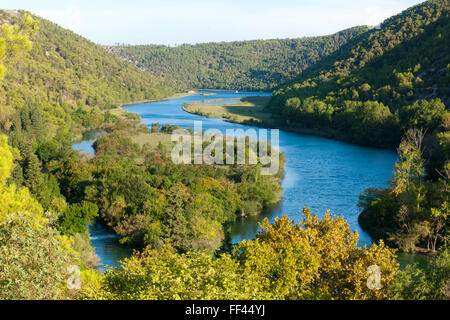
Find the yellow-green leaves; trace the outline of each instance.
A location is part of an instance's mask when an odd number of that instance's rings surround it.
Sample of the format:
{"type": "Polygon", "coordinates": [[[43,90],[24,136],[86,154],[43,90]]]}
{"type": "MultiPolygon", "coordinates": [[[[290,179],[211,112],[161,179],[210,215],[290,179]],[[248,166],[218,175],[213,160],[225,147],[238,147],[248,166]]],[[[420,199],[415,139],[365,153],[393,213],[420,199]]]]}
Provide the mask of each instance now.
{"type": "Polygon", "coordinates": [[[273,298],[281,299],[294,297],[299,298],[307,294],[308,287],[313,281],[319,267],[319,252],[314,252],[308,237],[303,229],[284,216],[280,219],[277,218],[274,224],[270,224],[266,218],[261,225],[262,230],[258,235],[256,240],[243,241],[238,247],[237,256],[244,268],[245,273],[253,273],[260,279],[262,286],[260,290],[270,292],[273,298]]]}
{"type": "Polygon", "coordinates": [[[413,128],[408,131],[402,140],[398,149],[399,161],[395,164],[394,181],[393,191],[397,196],[404,192],[410,192],[410,189],[413,183],[418,182],[425,176],[424,161],[422,157],[422,142],[424,137],[424,133],[423,129],[419,129],[413,128]]]}
{"type": "Polygon", "coordinates": [[[398,269],[394,252],[382,243],[366,248],[357,247],[358,235],[350,230],[348,224],[343,218],[331,215],[328,211],[322,219],[305,209],[303,213],[305,218],[297,225],[285,216],[279,218],[271,225],[266,218],[261,225],[262,229],[254,240],[243,241],[236,246],[232,255],[227,253],[215,258],[206,252],[189,252],[183,255],[167,245],[158,250],[149,248],[122,262],[122,269],[112,269],[106,272],[102,280],[87,284],[86,288],[82,290],[80,297],[84,299],[172,299],[385,299],[393,296],[392,289],[398,269]]]}
{"type": "Polygon", "coordinates": [[[64,285],[67,278],[67,267],[71,262],[71,258],[59,241],[56,231],[51,228],[46,228],[36,229],[29,226],[29,218],[24,215],[12,215],[0,222],[0,300],[10,299],[19,300],[24,299],[28,300],[33,299],[64,299],[68,287],[64,285]]]}
{"type": "Polygon", "coordinates": [[[132,258],[123,260],[122,269],[112,269],[106,272],[102,280],[88,281],[80,294],[80,298],[87,299],[102,299],[106,296],[110,299],[170,299],[174,300],[183,299],[251,299],[255,292],[252,288],[252,282],[239,272],[239,265],[228,253],[216,258],[204,252],[190,252],[186,254],[179,254],[170,246],[166,245],[159,250],[147,248],[140,254],[136,253],[132,258]],[[97,290],[91,290],[95,286],[97,290]]]}
{"type": "Polygon", "coordinates": [[[67,288],[63,285],[67,275],[66,268],[74,259],[74,252],[70,249],[69,239],[60,237],[55,229],[50,227],[50,214],[44,214],[42,207],[31,195],[26,187],[18,189],[14,184],[8,186],[6,182],[9,177],[13,168],[14,151],[8,144],[6,136],[0,134],[0,299],[57,299],[66,297],[67,288]]]}
{"type": "Polygon", "coordinates": [[[25,215],[30,217],[29,221],[34,227],[39,228],[46,223],[41,205],[32,197],[28,189],[25,188],[17,189],[15,185],[6,186],[6,182],[10,175],[13,168],[14,151],[7,143],[7,137],[3,135],[0,135],[0,215],[0,223],[10,216],[25,215]]]}
{"type": "Polygon", "coordinates": [[[32,19],[30,15],[24,14],[18,24],[12,25],[5,23],[0,26],[0,81],[3,77],[6,69],[2,63],[10,61],[12,58],[22,51],[29,51],[32,45],[30,40],[30,36],[36,31],[38,30],[37,22],[32,19]]]}
{"type": "Polygon", "coordinates": [[[358,237],[357,233],[350,230],[348,224],[343,218],[332,215],[328,212],[321,219],[316,215],[312,215],[306,207],[303,212],[304,218],[297,226],[285,216],[270,224],[267,219],[261,224],[262,231],[258,235],[256,239],[242,242],[238,246],[235,254],[243,267],[245,274],[254,274],[259,280],[261,285],[259,289],[264,292],[272,298],[281,299],[376,299],[389,298],[398,266],[395,260],[394,252],[382,243],[365,249],[357,247],[358,237]],[[368,288],[367,282],[370,275],[367,269],[374,265],[380,272],[381,289],[368,288]]]}
{"type": "Polygon", "coordinates": [[[11,172],[13,168],[13,154],[11,148],[8,146],[7,141],[7,137],[3,135],[0,135],[0,187],[6,183],[6,179],[9,177],[11,172]]]}

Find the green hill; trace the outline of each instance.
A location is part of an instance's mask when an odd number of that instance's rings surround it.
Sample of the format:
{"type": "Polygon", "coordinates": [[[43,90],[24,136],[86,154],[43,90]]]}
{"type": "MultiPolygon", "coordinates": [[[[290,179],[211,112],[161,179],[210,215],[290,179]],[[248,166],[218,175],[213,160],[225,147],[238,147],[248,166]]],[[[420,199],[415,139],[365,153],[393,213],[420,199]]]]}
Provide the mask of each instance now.
{"type": "Polygon", "coordinates": [[[429,132],[444,129],[449,113],[445,111],[449,104],[450,90],[450,46],[449,1],[441,0],[434,0],[422,3],[386,20],[377,28],[370,30],[349,42],[334,54],[322,60],[287,85],[275,91],[271,106],[272,113],[281,118],[284,125],[300,130],[316,130],[331,136],[365,144],[396,147],[403,133],[412,126],[425,127],[429,132]]]}
{"type": "Polygon", "coordinates": [[[102,47],[83,38],[48,21],[24,12],[0,9],[0,135],[8,135],[8,144],[19,150],[21,156],[15,158],[13,171],[8,182],[20,187],[26,186],[46,210],[56,203],[64,203],[60,190],[61,181],[56,173],[56,167],[68,160],[79,156],[71,148],[71,142],[86,131],[93,130],[105,131],[113,127],[122,127],[136,123],[136,118],[123,116],[108,110],[121,104],[140,100],[159,99],[173,94],[175,90],[165,82],[142,71],[136,67],[109,53],[102,47]],[[31,16],[31,26],[25,28],[27,15],[31,16]],[[47,165],[52,162],[53,167],[47,165]]]}
{"type": "Polygon", "coordinates": [[[446,0],[431,0],[410,8],[399,14],[384,21],[380,26],[354,38],[332,55],[328,56],[276,91],[266,111],[272,112],[272,117],[279,119],[281,126],[295,131],[314,133],[358,143],[393,148],[398,148],[398,161],[389,187],[384,189],[368,189],[360,198],[361,214],[358,221],[370,235],[404,251],[434,251],[448,240],[448,183],[450,176],[450,113],[448,109],[450,100],[450,2],[446,0]]]}
{"type": "Polygon", "coordinates": [[[327,36],[292,39],[257,40],[251,41],[208,43],[192,45],[187,44],[175,47],[159,45],[141,45],[137,46],[125,45],[107,47],[110,52],[114,52],[119,56],[154,75],[174,81],[178,84],[191,88],[210,88],[236,90],[269,90],[279,85],[279,83],[293,77],[322,58],[334,52],[352,38],[366,31],[367,27],[362,26],[349,29],[327,36]]]}
{"type": "MultiPolygon", "coordinates": [[[[0,105],[14,106],[21,105],[29,99],[54,106],[60,106],[69,112],[84,106],[107,108],[123,103],[139,100],[155,99],[174,94],[174,89],[159,79],[143,72],[134,66],[109,53],[102,47],[70,31],[39,17],[32,16],[38,23],[39,29],[33,37],[33,45],[31,51],[22,54],[18,60],[6,61],[6,67],[8,71],[0,88],[0,105]]],[[[0,10],[0,22],[18,23],[22,12],[7,10],[0,10]]]]}

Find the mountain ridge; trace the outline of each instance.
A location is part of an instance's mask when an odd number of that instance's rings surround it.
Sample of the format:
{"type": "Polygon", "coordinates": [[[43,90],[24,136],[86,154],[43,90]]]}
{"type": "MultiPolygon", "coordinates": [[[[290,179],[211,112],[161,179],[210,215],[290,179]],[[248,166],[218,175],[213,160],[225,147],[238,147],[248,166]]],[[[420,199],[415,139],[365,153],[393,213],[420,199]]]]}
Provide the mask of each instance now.
{"type": "Polygon", "coordinates": [[[320,59],[334,51],[353,37],[368,30],[368,26],[357,26],[325,36],[283,39],[254,40],[226,42],[214,42],[195,44],[185,44],[174,47],[162,45],[138,45],[104,46],[110,51],[127,61],[152,74],[174,81],[179,85],[183,85],[187,88],[208,88],[238,90],[270,90],[286,79],[296,74],[320,59]]]}
{"type": "Polygon", "coordinates": [[[171,95],[175,90],[166,82],[142,72],[134,66],[123,61],[110,54],[100,46],[85,38],[44,19],[25,11],[0,10],[0,23],[17,23],[20,16],[26,13],[38,22],[39,30],[32,39],[33,45],[31,51],[23,53],[20,59],[16,59],[6,64],[8,72],[0,89],[1,94],[0,104],[7,105],[22,104],[32,97],[49,104],[60,105],[65,104],[66,108],[73,109],[82,106],[87,106],[103,108],[110,108],[122,103],[139,100],[160,98],[171,95]],[[22,83],[34,88],[34,92],[25,88],[22,83]]]}

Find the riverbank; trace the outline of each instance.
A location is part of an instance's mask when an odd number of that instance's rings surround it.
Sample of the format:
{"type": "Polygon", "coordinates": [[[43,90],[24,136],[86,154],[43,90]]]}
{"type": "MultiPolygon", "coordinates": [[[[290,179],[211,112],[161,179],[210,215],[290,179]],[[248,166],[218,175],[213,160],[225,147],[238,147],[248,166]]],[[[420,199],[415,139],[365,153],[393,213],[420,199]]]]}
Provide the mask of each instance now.
{"type": "MultiPolygon", "coordinates": [[[[278,119],[272,117],[272,113],[267,111],[267,106],[269,105],[271,97],[253,97],[249,98],[241,98],[236,102],[237,98],[207,100],[200,102],[195,102],[184,104],[182,108],[186,112],[210,118],[220,118],[227,122],[247,125],[268,128],[279,128],[284,131],[321,137],[368,147],[375,147],[381,149],[385,149],[394,151],[394,148],[386,145],[368,146],[362,143],[357,143],[343,134],[336,132],[332,132],[328,130],[310,129],[292,126],[286,126],[278,119]]],[[[364,224],[359,223],[362,229],[368,232],[374,239],[379,239],[373,236],[372,230],[366,228],[364,224]]]]}
{"type": "Polygon", "coordinates": [[[222,118],[228,122],[265,128],[275,128],[294,133],[311,135],[340,141],[354,144],[364,146],[395,151],[396,147],[391,145],[381,144],[372,145],[356,141],[349,136],[335,130],[320,128],[314,129],[284,124],[279,118],[274,117],[272,112],[266,110],[270,102],[271,96],[266,97],[248,97],[240,98],[238,102],[231,103],[234,98],[221,100],[225,103],[219,104],[215,102],[222,102],[217,99],[191,103],[182,105],[182,109],[186,112],[210,118],[222,118]]]}
{"type": "MultiPolygon", "coordinates": [[[[114,108],[102,110],[98,114],[104,115],[108,113],[118,117],[123,120],[128,121],[133,121],[139,123],[142,119],[138,114],[123,110],[123,107],[134,105],[149,103],[165,101],[196,95],[199,93],[195,91],[196,92],[185,92],[173,94],[173,95],[158,99],[154,99],[140,100],[127,103],[121,104],[114,108]]],[[[108,129],[103,125],[96,127],[84,128],[84,130],[74,133],[72,139],[72,143],[80,143],[84,141],[84,135],[94,132],[106,131],[104,130],[108,129]]]]}
{"type": "MultiPolygon", "coordinates": [[[[258,225],[262,218],[268,218],[271,222],[278,216],[285,214],[298,223],[298,211],[304,206],[310,207],[313,212],[320,214],[329,209],[334,213],[344,216],[351,226],[352,230],[358,230],[360,237],[359,245],[369,245],[373,242],[357,223],[358,212],[357,207],[358,197],[367,187],[383,187],[390,177],[395,159],[395,154],[389,151],[358,147],[353,144],[344,144],[331,140],[319,138],[315,135],[297,135],[284,130],[280,132],[280,146],[286,156],[286,166],[285,177],[282,183],[283,191],[283,199],[277,204],[256,216],[249,215],[244,219],[239,219],[230,226],[231,230],[230,241],[234,243],[253,238],[259,229],[258,225]]],[[[156,102],[150,106],[141,104],[125,107],[122,111],[142,118],[142,123],[148,126],[153,123],[172,124],[187,128],[192,127],[193,121],[200,120],[197,115],[183,111],[181,105],[199,101],[203,97],[186,95],[185,99],[156,102]]],[[[221,119],[208,118],[202,118],[204,129],[214,128],[224,131],[229,128],[241,128],[235,123],[221,119]]],[[[233,92],[223,92],[217,94],[214,100],[230,101],[250,96],[251,92],[237,95],[233,92]]],[[[154,147],[157,136],[148,135],[143,132],[131,138],[133,142],[142,146],[150,141],[154,147]]]]}
{"type": "Polygon", "coordinates": [[[140,104],[156,102],[171,100],[199,94],[196,90],[195,92],[190,92],[176,93],[170,96],[163,98],[157,99],[153,99],[141,100],[128,103],[120,104],[119,104],[118,108],[121,109],[126,106],[140,104]]]}
{"type": "MultiPolygon", "coordinates": [[[[241,98],[217,99],[198,102],[192,102],[183,105],[183,110],[190,113],[211,118],[220,118],[228,122],[268,128],[279,128],[285,131],[322,137],[364,146],[395,151],[395,147],[388,145],[370,145],[356,142],[348,136],[339,132],[320,129],[309,129],[293,126],[285,126],[279,119],[271,117],[271,113],[266,109],[270,102],[270,97],[257,98],[254,97],[250,98],[241,98]]],[[[360,227],[370,235],[374,241],[383,240],[391,246],[400,250],[402,247],[388,239],[386,232],[386,226],[378,226],[376,221],[371,221],[367,222],[365,218],[366,213],[363,211],[359,213],[358,220],[360,227]]],[[[432,249],[428,248],[422,242],[419,247],[418,243],[407,250],[403,249],[402,251],[405,255],[409,252],[427,257],[431,257],[436,253],[432,249]]],[[[370,188],[375,186],[371,184],[370,188]]],[[[394,233],[395,229],[390,231],[394,233]]]]}
{"type": "Polygon", "coordinates": [[[264,110],[270,101],[270,96],[266,96],[262,97],[235,98],[223,99],[215,99],[198,102],[183,104],[182,108],[187,112],[211,118],[223,118],[235,123],[242,124],[249,121],[266,121],[270,119],[270,114],[264,111],[264,110]],[[216,104],[216,102],[224,102],[220,104],[216,104]],[[236,100],[240,100],[237,103],[236,100]]]}
{"type": "MultiPolygon", "coordinates": [[[[159,118],[163,113],[146,105],[138,104],[133,106],[146,111],[136,112],[134,108],[126,108],[118,107],[109,112],[126,120],[134,119],[134,121],[124,122],[117,122],[117,118],[112,122],[119,125],[116,132],[112,125],[107,132],[112,133],[99,140],[97,152],[99,156],[105,155],[125,157],[129,160],[123,170],[128,170],[132,173],[141,172],[143,166],[151,166],[153,175],[160,176],[156,180],[150,179],[139,180],[141,184],[146,184],[159,190],[160,194],[158,201],[165,201],[167,194],[174,190],[171,185],[172,179],[163,177],[166,172],[158,171],[159,165],[165,167],[175,179],[179,178],[176,172],[186,170],[182,168],[175,168],[170,161],[171,137],[170,130],[174,128],[167,124],[172,122],[163,115],[164,121],[159,118]],[[149,154],[156,157],[156,163],[145,161],[149,154]],[[152,124],[159,122],[160,126],[158,132],[152,124]],[[144,121],[150,115],[153,121],[144,121]],[[143,120],[140,115],[145,115],[143,120]],[[162,157],[155,154],[161,153],[162,157]]],[[[211,193],[212,198],[217,196],[219,200],[225,197],[223,201],[214,202],[213,209],[218,213],[229,208],[233,208],[237,205],[231,198],[238,199],[242,196],[242,201],[236,211],[232,211],[236,216],[256,216],[267,206],[280,201],[282,194],[279,190],[281,181],[279,176],[271,178],[263,177],[247,180],[253,173],[249,168],[241,167],[227,167],[220,171],[218,166],[201,168],[194,166],[186,176],[187,180],[192,179],[192,175],[198,175],[189,186],[193,197],[201,197],[203,205],[208,205],[206,193],[211,193]],[[215,189],[220,190],[226,186],[232,186],[223,192],[210,191],[206,184],[213,184],[215,189]],[[239,192],[237,194],[228,198],[233,192],[239,192]],[[230,205],[226,204],[225,200],[230,201],[230,205]],[[201,188],[206,189],[200,193],[201,188]],[[219,206],[217,210],[214,206],[219,206]]],[[[214,220],[204,218],[200,220],[191,218],[189,223],[206,224],[210,226],[204,230],[212,230],[217,236],[214,241],[209,239],[209,234],[196,233],[191,240],[186,232],[186,244],[191,242],[196,246],[205,244],[215,247],[217,239],[229,237],[228,225],[230,221],[226,220],[222,227],[214,220]]],[[[98,237],[94,235],[92,243],[104,263],[111,264],[116,258],[112,251],[121,246],[115,232],[98,237]]],[[[120,238],[125,239],[131,245],[133,241],[140,241],[139,235],[135,235],[133,230],[120,229],[120,238]]],[[[185,114],[181,109],[181,103],[178,99],[183,96],[185,100],[194,99],[199,99],[199,94],[194,98],[190,98],[191,94],[179,94],[172,97],[181,114],[185,114]]],[[[167,105],[167,98],[160,100],[151,106],[167,105]]],[[[93,135],[86,135],[89,144],[94,142],[93,135]]],[[[193,209],[189,207],[183,212],[190,213],[193,209]]],[[[128,221],[124,221],[122,225],[128,225],[128,221]]],[[[279,167],[284,167],[282,161],[279,167]]],[[[231,210],[226,216],[231,216],[231,210]]],[[[148,223],[144,220],[138,223],[148,223]]],[[[134,202],[126,205],[133,206],[134,202]]],[[[116,230],[121,226],[114,226],[116,230]]]]}

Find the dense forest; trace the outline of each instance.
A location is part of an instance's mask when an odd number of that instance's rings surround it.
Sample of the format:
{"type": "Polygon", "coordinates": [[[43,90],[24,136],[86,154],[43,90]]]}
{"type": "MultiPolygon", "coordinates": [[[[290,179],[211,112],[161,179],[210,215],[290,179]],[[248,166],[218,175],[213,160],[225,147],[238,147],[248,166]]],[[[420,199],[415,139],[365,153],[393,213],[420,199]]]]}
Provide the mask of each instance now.
{"type": "Polygon", "coordinates": [[[153,75],[174,81],[179,85],[188,88],[209,88],[235,90],[267,91],[290,79],[324,57],[333,53],[350,40],[366,31],[368,27],[355,27],[328,36],[292,39],[257,40],[251,41],[210,43],[191,45],[186,44],[174,47],[159,45],[143,45],[139,46],[125,45],[107,47],[109,51],[114,53],[153,75]]]}
{"type": "Polygon", "coordinates": [[[94,222],[103,224],[116,232],[121,238],[121,243],[140,248],[148,246],[157,249],[169,244],[179,252],[197,250],[211,254],[227,248],[228,225],[238,218],[260,213],[265,206],[279,201],[281,196],[280,179],[284,168],[281,163],[279,174],[272,176],[262,176],[258,165],[213,166],[207,165],[174,165],[170,158],[170,134],[176,126],[153,124],[150,128],[141,124],[139,116],[111,107],[138,99],[156,99],[172,94],[175,90],[129,64],[107,53],[104,49],[47,22],[25,13],[2,11],[0,51],[3,93],[0,136],[0,299],[59,299],[74,298],[77,292],[62,284],[72,275],[69,266],[77,266],[81,273],[95,277],[98,259],[90,243],[88,226],[94,222]],[[84,42],[87,46],[84,58],[87,62],[98,54],[97,64],[74,62],[71,58],[80,59],[76,52],[58,57],[52,62],[39,64],[39,52],[48,48],[41,42],[44,34],[52,38],[57,49],[74,42],[84,42]],[[105,133],[94,144],[96,156],[87,158],[71,148],[71,143],[80,133],[89,130],[100,130],[105,133]],[[98,75],[100,64],[108,67],[102,76],[98,75]],[[74,100],[73,88],[77,88],[81,100],[74,100]],[[17,76],[31,81],[29,86],[17,80],[17,76]],[[32,94],[45,89],[50,94],[32,94]],[[78,70],[81,64],[88,66],[87,70],[78,70]],[[52,99],[54,94],[60,94],[60,99],[52,99]],[[26,65],[31,69],[16,70],[26,65]],[[46,71],[51,72],[45,82],[46,71]],[[62,41],[58,34],[68,38],[62,41]],[[101,100],[107,96],[114,100],[101,100]],[[58,89],[52,88],[58,82],[58,89]]]}
{"type": "Polygon", "coordinates": [[[233,251],[223,253],[218,256],[212,256],[205,252],[192,251],[185,254],[179,254],[169,244],[158,250],[148,247],[143,252],[123,261],[122,268],[109,271],[102,278],[94,274],[85,274],[84,278],[87,284],[79,293],[79,299],[100,299],[119,300],[142,299],[146,300],[165,299],[213,300],[218,299],[242,299],[246,300],[269,299],[305,300],[318,299],[369,300],[390,299],[448,299],[448,275],[450,268],[449,251],[444,251],[424,270],[411,267],[404,271],[399,271],[394,251],[382,243],[372,245],[368,248],[357,247],[358,235],[350,230],[346,221],[327,212],[322,219],[305,208],[303,211],[303,218],[298,225],[284,216],[270,224],[266,218],[261,225],[261,230],[254,240],[243,241],[236,245],[233,251]],[[374,276],[367,278],[367,272],[376,263],[382,275],[379,284],[374,276]]]}
{"type": "MultiPolygon", "coordinates": [[[[227,234],[226,227],[239,216],[258,215],[265,206],[279,201],[281,188],[279,182],[282,172],[282,164],[277,176],[261,176],[259,166],[249,165],[235,166],[186,165],[173,163],[170,156],[170,134],[177,127],[153,125],[151,133],[146,125],[136,127],[131,123],[102,136],[93,144],[97,155],[89,162],[72,161],[65,163],[58,174],[62,191],[68,200],[73,203],[81,203],[86,200],[97,207],[100,221],[110,227],[122,237],[121,242],[141,247],[150,245],[154,248],[159,248],[168,241],[178,250],[184,252],[191,250],[208,250],[213,253],[224,244],[227,234]]],[[[63,214],[62,219],[70,219],[71,213],[66,218],[63,214]]]]}
{"type": "Polygon", "coordinates": [[[371,235],[405,251],[434,250],[448,241],[449,223],[448,217],[449,177],[450,114],[448,110],[450,93],[450,38],[450,2],[443,0],[432,0],[413,7],[383,22],[379,28],[366,32],[345,45],[336,53],[324,59],[307,70],[290,84],[275,91],[274,96],[268,108],[284,127],[296,131],[314,133],[367,145],[397,148],[399,157],[390,187],[383,190],[369,189],[361,197],[361,214],[359,222],[371,235]]]}
{"type": "MultiPolygon", "coordinates": [[[[448,61],[448,1],[431,0],[385,21],[378,29],[355,28],[330,37],[293,41],[303,63],[285,68],[282,76],[275,75],[278,65],[263,63],[260,68],[274,74],[264,78],[255,76],[253,89],[280,85],[267,109],[288,128],[309,128],[346,134],[352,142],[398,146],[399,158],[390,187],[384,190],[369,189],[361,198],[361,224],[379,241],[368,247],[357,247],[358,236],[343,218],[328,212],[320,218],[305,207],[302,220],[296,225],[284,215],[271,224],[265,219],[255,239],[243,241],[233,246],[227,244],[228,227],[236,218],[259,214],[264,207],[280,200],[282,165],[276,176],[260,176],[260,165],[211,166],[207,165],[174,165],[169,157],[171,125],[140,125],[141,118],[115,107],[128,102],[168,97],[177,90],[165,80],[160,80],[92,43],[47,21],[23,12],[1,10],[0,48],[0,299],[449,299],[450,261],[448,241],[449,118],[447,109],[448,61]],[[119,267],[101,273],[96,270],[98,259],[90,243],[88,224],[102,223],[120,236],[121,242],[139,249],[119,267]],[[420,248],[434,253],[429,265],[422,269],[412,266],[400,271],[394,246],[408,252],[420,248]],[[103,132],[94,145],[95,155],[87,157],[72,149],[71,142],[89,129],[103,132]],[[297,44],[311,44],[309,51],[298,50],[297,44]],[[381,275],[367,273],[376,265],[381,275]],[[385,97],[380,89],[388,86],[385,97]]],[[[220,78],[215,78],[211,86],[220,87],[220,78]]]]}
{"type": "MultiPolygon", "coordinates": [[[[72,126],[78,129],[78,133],[85,129],[79,124],[78,115],[115,107],[121,103],[156,99],[168,96],[176,92],[172,86],[157,78],[142,72],[134,66],[110,54],[102,47],[93,43],[70,31],[62,28],[46,20],[33,16],[35,23],[29,46],[30,50],[20,52],[19,58],[3,57],[6,71],[0,90],[0,126],[4,131],[8,131],[11,124],[7,120],[17,107],[29,102],[38,102],[49,127],[49,134],[56,136],[58,127],[73,120],[72,126]]],[[[18,23],[22,12],[2,10],[0,14],[2,25],[6,23],[18,23]]]]}
{"type": "Polygon", "coordinates": [[[316,130],[329,136],[364,144],[394,148],[398,146],[404,133],[413,126],[421,127],[431,132],[445,129],[448,114],[446,110],[450,92],[448,86],[450,77],[449,56],[450,6],[448,0],[429,1],[411,8],[396,16],[386,20],[378,28],[370,30],[343,46],[335,54],[323,59],[287,85],[275,91],[271,106],[273,114],[280,117],[284,126],[300,130],[316,130]]]}

